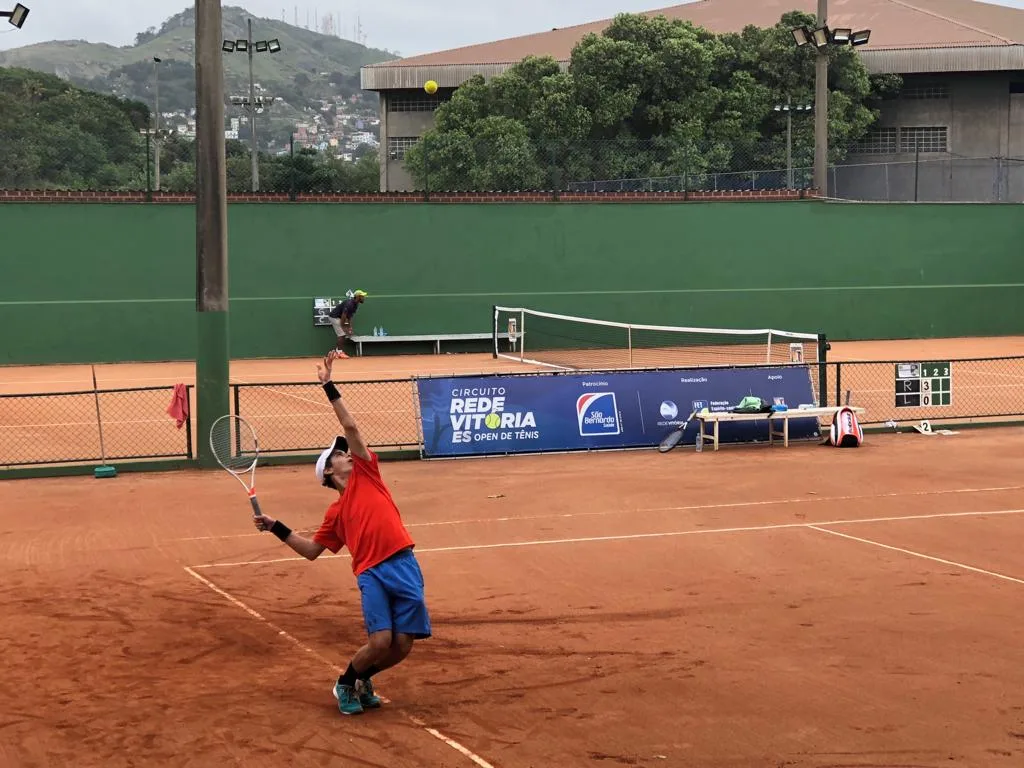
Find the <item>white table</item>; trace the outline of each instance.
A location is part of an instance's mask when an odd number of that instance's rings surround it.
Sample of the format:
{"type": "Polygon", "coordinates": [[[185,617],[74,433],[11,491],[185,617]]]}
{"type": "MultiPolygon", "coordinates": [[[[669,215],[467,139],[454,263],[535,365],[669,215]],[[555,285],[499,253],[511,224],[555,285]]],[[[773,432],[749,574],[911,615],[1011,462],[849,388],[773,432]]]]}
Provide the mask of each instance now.
{"type": "MultiPolygon", "coordinates": [[[[769,413],[752,413],[710,412],[706,414],[697,414],[699,430],[697,439],[702,442],[709,439],[715,451],[719,450],[719,425],[724,422],[767,420],[769,428],[769,444],[773,446],[775,437],[782,437],[784,448],[789,446],[789,419],[819,418],[823,416],[832,416],[838,411],[838,407],[816,407],[814,408],[794,408],[784,411],[776,411],[769,413]],[[706,428],[708,424],[712,425],[712,431],[707,433],[706,428]],[[781,422],[781,430],[775,426],[781,422]]],[[[867,412],[863,407],[850,407],[859,418],[867,412]]]]}

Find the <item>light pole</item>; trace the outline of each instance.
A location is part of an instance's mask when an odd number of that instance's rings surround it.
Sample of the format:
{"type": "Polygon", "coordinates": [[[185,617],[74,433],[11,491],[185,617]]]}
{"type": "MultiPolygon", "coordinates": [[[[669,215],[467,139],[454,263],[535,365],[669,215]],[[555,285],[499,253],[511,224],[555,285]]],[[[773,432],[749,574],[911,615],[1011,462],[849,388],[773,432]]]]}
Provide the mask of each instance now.
{"type": "Polygon", "coordinates": [[[6,17],[11,25],[19,29],[23,26],[28,15],[30,9],[19,3],[10,11],[0,11],[0,17],[6,17]]]}
{"type": "Polygon", "coordinates": [[[793,105],[791,97],[787,95],[786,103],[775,105],[774,110],[777,112],[785,112],[787,119],[787,146],[786,151],[787,157],[786,161],[787,165],[787,189],[794,189],[794,178],[792,144],[792,114],[794,111],[801,112],[810,111],[813,107],[809,104],[799,104],[793,105]]]}
{"type": "Polygon", "coordinates": [[[223,52],[245,52],[248,57],[249,87],[249,95],[247,99],[236,97],[232,97],[232,103],[238,105],[244,105],[249,112],[250,120],[251,144],[252,192],[259,192],[258,149],[256,131],[256,114],[268,107],[271,100],[261,97],[258,103],[255,93],[255,87],[253,69],[253,57],[256,52],[265,52],[276,53],[282,50],[278,39],[256,41],[252,40],[252,20],[248,19],[248,38],[244,40],[223,40],[222,47],[223,52]]]}
{"type": "Polygon", "coordinates": [[[160,127],[159,86],[159,65],[162,61],[161,58],[154,56],[155,100],[154,118],[155,118],[154,134],[155,146],[155,190],[160,192],[161,186],[161,160],[160,127]]]}
{"type": "Polygon", "coordinates": [[[814,186],[823,196],[828,197],[827,175],[828,167],[828,118],[829,114],[828,93],[828,51],[827,0],[818,0],[817,16],[818,20],[818,27],[824,34],[816,29],[815,36],[816,51],[815,68],[815,99],[816,107],[814,124],[815,142],[814,171],[814,186]],[[825,42],[818,46],[819,41],[825,42]]]}
{"type": "Polygon", "coordinates": [[[822,194],[827,196],[828,146],[828,47],[835,45],[847,45],[858,46],[868,44],[870,36],[870,30],[855,32],[847,28],[829,29],[827,22],[827,0],[817,0],[817,26],[812,30],[804,26],[791,30],[798,47],[813,44],[816,50],[815,69],[815,130],[814,187],[822,194]]]}

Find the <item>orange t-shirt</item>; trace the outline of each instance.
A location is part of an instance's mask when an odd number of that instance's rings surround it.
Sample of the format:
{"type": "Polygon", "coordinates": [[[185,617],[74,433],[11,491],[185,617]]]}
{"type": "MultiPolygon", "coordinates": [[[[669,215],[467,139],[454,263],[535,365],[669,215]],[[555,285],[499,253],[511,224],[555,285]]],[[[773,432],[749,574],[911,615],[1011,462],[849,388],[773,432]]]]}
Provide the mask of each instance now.
{"type": "Polygon", "coordinates": [[[381,476],[377,455],[370,451],[370,461],[352,455],[353,467],[345,488],[337,500],[328,507],[323,522],[312,540],[336,554],[346,545],[351,555],[353,572],[357,575],[389,558],[400,550],[414,546],[413,540],[402,522],[399,510],[381,476]]]}

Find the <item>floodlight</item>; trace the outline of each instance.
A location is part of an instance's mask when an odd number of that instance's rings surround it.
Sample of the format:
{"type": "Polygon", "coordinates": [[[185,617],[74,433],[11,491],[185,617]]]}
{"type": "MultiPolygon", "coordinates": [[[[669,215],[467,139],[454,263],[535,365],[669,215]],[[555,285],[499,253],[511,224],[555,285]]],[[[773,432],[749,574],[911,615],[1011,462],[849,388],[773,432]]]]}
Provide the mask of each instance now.
{"type": "Polygon", "coordinates": [[[819,49],[823,49],[827,47],[830,41],[830,30],[826,25],[813,30],[813,44],[819,49]]]}
{"type": "Polygon", "coordinates": [[[4,16],[8,18],[9,23],[15,27],[20,29],[24,24],[28,14],[29,14],[29,9],[25,6],[19,3],[17,3],[12,11],[4,12],[0,12],[0,16],[4,16]]]}
{"type": "Polygon", "coordinates": [[[235,50],[239,52],[248,52],[248,40],[237,40],[235,43],[235,50]]]}
{"type": "Polygon", "coordinates": [[[832,42],[837,45],[845,45],[849,43],[852,35],[852,29],[846,28],[838,28],[832,31],[832,42]]]}
{"type": "Polygon", "coordinates": [[[867,44],[869,42],[871,31],[869,30],[865,30],[856,32],[851,35],[850,44],[853,46],[858,46],[867,44]]]}
{"type": "Polygon", "coordinates": [[[255,50],[258,52],[266,52],[268,49],[268,43],[265,41],[256,41],[255,44],[255,50]]]}
{"type": "Polygon", "coordinates": [[[783,110],[783,107],[780,105],[775,105],[774,107],[774,111],[779,112],[783,110]]]}
{"type": "Polygon", "coordinates": [[[801,47],[810,43],[812,39],[812,33],[805,25],[791,30],[797,46],[801,47]]]}
{"type": "Polygon", "coordinates": [[[235,43],[230,40],[224,40],[222,44],[222,51],[229,53],[234,51],[235,47],[235,43]]]}
{"type": "Polygon", "coordinates": [[[268,42],[268,48],[269,52],[273,53],[277,53],[281,50],[281,46],[279,40],[273,39],[268,42]]]}

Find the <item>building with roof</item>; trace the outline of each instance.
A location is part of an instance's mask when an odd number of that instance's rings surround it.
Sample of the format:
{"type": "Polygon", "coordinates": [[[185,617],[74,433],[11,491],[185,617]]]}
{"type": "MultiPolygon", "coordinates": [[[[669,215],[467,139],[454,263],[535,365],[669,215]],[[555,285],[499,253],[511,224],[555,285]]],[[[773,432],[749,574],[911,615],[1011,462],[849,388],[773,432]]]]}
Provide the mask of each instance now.
{"type": "MultiPolygon", "coordinates": [[[[870,42],[857,50],[870,74],[897,73],[904,77],[903,92],[883,106],[880,119],[843,166],[831,169],[829,195],[861,199],[1000,200],[1024,201],[1024,10],[973,0],[830,0],[828,26],[871,30],[870,42]]],[[[567,68],[573,46],[588,33],[600,33],[611,21],[606,20],[371,65],[361,70],[362,87],[379,93],[381,118],[381,189],[387,191],[412,189],[412,179],[401,163],[405,152],[433,125],[433,112],[465,81],[477,74],[492,78],[529,55],[552,56],[567,68]],[[440,88],[433,96],[426,94],[421,84],[434,79],[440,88]]],[[[815,13],[817,0],[698,0],[648,12],[644,15],[686,20],[717,33],[738,32],[748,25],[770,27],[792,9],[815,13]]]]}

